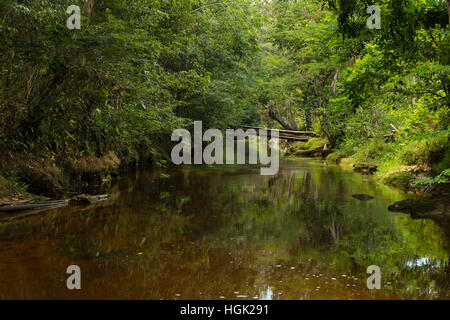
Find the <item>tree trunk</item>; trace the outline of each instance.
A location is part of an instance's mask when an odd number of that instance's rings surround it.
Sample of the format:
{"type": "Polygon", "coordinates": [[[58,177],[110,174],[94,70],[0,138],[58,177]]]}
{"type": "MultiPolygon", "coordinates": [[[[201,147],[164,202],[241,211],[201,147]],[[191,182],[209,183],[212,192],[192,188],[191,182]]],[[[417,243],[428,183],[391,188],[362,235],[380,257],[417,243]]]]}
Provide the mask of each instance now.
{"type": "Polygon", "coordinates": [[[87,18],[87,19],[85,23],[87,24],[85,25],[89,25],[90,23],[92,13],[95,2],[95,0],[87,0],[84,5],[83,7],[83,11],[87,18]]]}
{"type": "Polygon", "coordinates": [[[269,116],[280,124],[284,129],[289,130],[295,130],[291,126],[287,124],[281,119],[277,116],[273,110],[270,110],[269,112],[269,116]]]}
{"type": "Polygon", "coordinates": [[[450,0],[447,0],[447,9],[448,13],[449,25],[449,29],[450,27],[450,0]]]}
{"type": "Polygon", "coordinates": [[[305,109],[304,113],[305,123],[305,131],[307,131],[311,130],[312,124],[311,115],[311,111],[309,109],[305,109]]]}

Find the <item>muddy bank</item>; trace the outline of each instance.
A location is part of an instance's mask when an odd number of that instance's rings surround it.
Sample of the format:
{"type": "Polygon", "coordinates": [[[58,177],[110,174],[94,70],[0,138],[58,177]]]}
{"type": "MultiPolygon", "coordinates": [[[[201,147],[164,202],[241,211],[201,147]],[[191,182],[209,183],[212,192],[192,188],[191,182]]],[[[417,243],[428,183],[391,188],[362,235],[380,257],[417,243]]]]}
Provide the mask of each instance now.
{"type": "Polygon", "coordinates": [[[133,153],[119,158],[114,152],[109,151],[100,156],[93,154],[87,154],[77,157],[71,156],[55,158],[43,158],[30,154],[8,152],[7,156],[0,159],[0,177],[3,187],[0,194],[0,204],[22,203],[38,198],[45,198],[60,199],[82,193],[92,193],[117,178],[120,174],[141,166],[151,165],[158,159],[158,155],[147,153],[133,153]]]}

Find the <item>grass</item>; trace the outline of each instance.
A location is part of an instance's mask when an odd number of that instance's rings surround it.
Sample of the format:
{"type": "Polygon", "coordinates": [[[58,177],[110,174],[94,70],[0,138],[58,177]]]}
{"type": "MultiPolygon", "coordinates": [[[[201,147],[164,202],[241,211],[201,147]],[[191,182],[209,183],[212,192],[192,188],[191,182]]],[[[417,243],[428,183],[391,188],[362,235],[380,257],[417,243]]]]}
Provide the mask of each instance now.
{"type": "Polygon", "coordinates": [[[449,141],[450,133],[449,129],[444,131],[438,131],[427,134],[425,134],[405,143],[400,147],[399,157],[402,162],[409,165],[429,165],[434,167],[435,171],[440,172],[450,167],[450,145],[449,141]]]}
{"type": "Polygon", "coordinates": [[[340,163],[342,159],[346,157],[344,153],[337,151],[339,152],[334,152],[328,155],[326,159],[326,161],[330,163],[338,164],[340,163]]]}
{"type": "Polygon", "coordinates": [[[307,142],[297,142],[294,144],[294,148],[301,150],[313,150],[323,146],[324,145],[328,143],[328,141],[326,138],[316,137],[317,138],[312,138],[307,142]]]}
{"type": "Polygon", "coordinates": [[[0,198],[7,197],[22,195],[26,195],[27,193],[26,189],[26,185],[18,181],[14,178],[6,178],[0,175],[0,198]]]}
{"type": "Polygon", "coordinates": [[[356,139],[348,139],[341,144],[336,151],[328,156],[327,160],[331,162],[338,163],[343,157],[347,156],[352,163],[363,163],[378,165],[377,177],[384,183],[403,187],[415,185],[418,173],[422,173],[420,180],[426,175],[425,181],[429,183],[447,183],[447,176],[443,177],[442,173],[447,172],[450,167],[450,144],[449,142],[450,130],[442,130],[428,133],[417,136],[407,137],[399,135],[396,142],[387,143],[381,138],[375,138],[367,140],[356,141],[356,139]]]}

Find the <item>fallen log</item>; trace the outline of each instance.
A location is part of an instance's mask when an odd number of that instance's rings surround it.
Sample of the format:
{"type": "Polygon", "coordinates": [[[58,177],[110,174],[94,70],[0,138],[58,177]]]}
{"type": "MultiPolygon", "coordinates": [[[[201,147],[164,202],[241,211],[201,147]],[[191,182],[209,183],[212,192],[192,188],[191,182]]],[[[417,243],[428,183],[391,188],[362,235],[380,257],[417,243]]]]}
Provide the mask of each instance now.
{"type": "MultiPolygon", "coordinates": [[[[38,202],[34,200],[24,203],[18,204],[9,204],[0,206],[0,212],[6,213],[35,210],[48,210],[68,205],[71,200],[67,199],[65,200],[58,200],[42,202],[38,202]]],[[[107,200],[112,196],[108,194],[107,195],[103,195],[89,196],[93,199],[97,201],[107,200]]]]}
{"type": "Polygon", "coordinates": [[[383,137],[386,143],[390,142],[394,142],[395,140],[395,133],[390,134],[384,135],[383,136],[383,137]]]}
{"type": "Polygon", "coordinates": [[[0,212],[13,212],[30,210],[45,209],[50,209],[59,207],[67,205],[69,203],[65,200],[62,200],[58,201],[53,201],[42,203],[30,201],[32,202],[30,202],[19,204],[13,204],[0,206],[0,212]]]}
{"type": "MultiPolygon", "coordinates": [[[[279,133],[278,139],[282,139],[294,141],[307,142],[310,140],[310,137],[302,136],[298,136],[290,134],[279,133]]],[[[267,137],[270,138],[273,136],[271,134],[269,130],[269,132],[267,132],[267,137]]],[[[252,134],[250,133],[249,135],[255,136],[263,136],[258,133],[254,134],[252,134]]]]}
{"type": "Polygon", "coordinates": [[[353,167],[355,172],[365,173],[369,173],[371,174],[375,172],[376,172],[378,167],[376,165],[364,164],[354,164],[353,167]]]}
{"type": "Polygon", "coordinates": [[[235,126],[232,128],[237,129],[242,129],[249,130],[247,129],[261,130],[265,130],[269,132],[271,131],[269,130],[278,130],[280,134],[284,133],[288,134],[292,134],[296,136],[300,135],[309,136],[316,136],[316,133],[312,131],[297,131],[293,130],[277,129],[273,129],[260,127],[244,126],[235,126]]]}
{"type": "Polygon", "coordinates": [[[294,153],[294,155],[299,156],[313,156],[319,153],[323,152],[324,148],[324,146],[322,146],[315,149],[309,150],[301,150],[294,153]]]}

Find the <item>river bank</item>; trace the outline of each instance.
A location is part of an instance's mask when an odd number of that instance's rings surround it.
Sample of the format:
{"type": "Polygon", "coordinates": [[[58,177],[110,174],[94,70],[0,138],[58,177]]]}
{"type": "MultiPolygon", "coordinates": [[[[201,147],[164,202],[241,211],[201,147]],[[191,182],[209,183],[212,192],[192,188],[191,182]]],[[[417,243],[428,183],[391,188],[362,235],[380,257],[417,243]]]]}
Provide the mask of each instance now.
{"type": "Polygon", "coordinates": [[[420,148],[415,145],[406,145],[399,142],[395,143],[374,139],[363,145],[359,145],[347,151],[344,146],[332,147],[329,141],[325,138],[314,138],[305,143],[299,141],[285,149],[287,154],[293,156],[321,157],[331,164],[336,164],[346,169],[351,169],[362,174],[373,174],[379,182],[399,188],[406,192],[410,192],[415,195],[434,196],[445,195],[450,182],[450,153],[448,149],[448,135],[446,134],[436,141],[428,141],[420,144],[420,148]]]}
{"type": "Polygon", "coordinates": [[[0,162],[0,205],[20,204],[31,201],[42,201],[50,199],[63,199],[77,194],[88,193],[106,187],[115,179],[129,171],[141,166],[152,166],[159,158],[159,153],[141,152],[134,152],[124,156],[117,156],[115,152],[109,151],[102,155],[90,154],[75,157],[71,156],[63,157],[40,157],[30,154],[9,152],[7,156],[2,158],[0,162]]]}
{"type": "MultiPolygon", "coordinates": [[[[48,152],[32,153],[5,151],[0,158],[0,204],[18,204],[32,200],[57,199],[67,198],[77,194],[90,193],[102,186],[106,186],[120,175],[139,166],[156,165],[159,160],[168,158],[170,143],[161,143],[160,152],[150,148],[143,148],[139,151],[105,151],[100,155],[96,153],[70,153],[52,154],[48,152]]],[[[318,157],[324,159],[329,163],[364,174],[373,174],[377,181],[387,185],[393,186],[413,195],[431,198],[445,197],[448,193],[450,178],[450,155],[448,147],[448,132],[442,132],[435,136],[424,138],[418,142],[390,141],[371,139],[365,144],[360,144],[349,149],[345,143],[334,147],[325,137],[315,137],[306,142],[287,143],[282,141],[281,148],[282,155],[297,157],[318,157]]]]}
{"type": "MultiPolygon", "coordinates": [[[[60,199],[83,193],[89,193],[101,186],[110,184],[112,180],[139,166],[153,166],[164,156],[154,150],[152,152],[132,152],[126,155],[118,156],[112,151],[105,152],[102,156],[92,154],[76,157],[43,158],[26,154],[8,153],[9,159],[3,157],[1,163],[4,172],[9,172],[9,178],[0,175],[0,205],[20,204],[31,200],[60,199]]],[[[339,165],[342,169],[353,170],[362,174],[373,174],[378,181],[384,184],[393,186],[413,195],[418,195],[429,198],[438,198],[447,195],[449,189],[448,178],[445,171],[439,176],[433,174],[431,166],[427,164],[418,165],[394,164],[390,165],[382,162],[383,158],[374,153],[370,156],[362,157],[358,149],[354,155],[347,155],[341,151],[334,149],[326,138],[317,137],[305,142],[288,143],[282,142],[281,147],[282,156],[301,157],[315,157],[325,159],[327,163],[339,165]]]]}
{"type": "Polygon", "coordinates": [[[372,174],[381,183],[398,188],[406,192],[427,197],[438,197],[447,194],[449,188],[448,177],[450,177],[449,172],[444,172],[438,175],[432,172],[431,168],[425,165],[406,165],[394,166],[390,168],[383,167],[383,164],[373,161],[368,164],[361,164],[356,158],[341,156],[337,153],[331,153],[326,159],[327,162],[337,164],[343,168],[351,169],[361,174],[372,174]]]}

